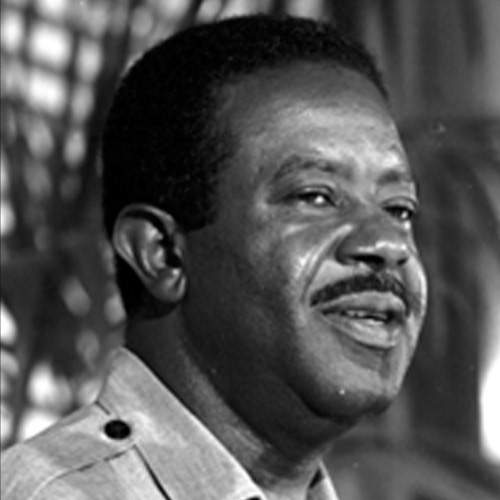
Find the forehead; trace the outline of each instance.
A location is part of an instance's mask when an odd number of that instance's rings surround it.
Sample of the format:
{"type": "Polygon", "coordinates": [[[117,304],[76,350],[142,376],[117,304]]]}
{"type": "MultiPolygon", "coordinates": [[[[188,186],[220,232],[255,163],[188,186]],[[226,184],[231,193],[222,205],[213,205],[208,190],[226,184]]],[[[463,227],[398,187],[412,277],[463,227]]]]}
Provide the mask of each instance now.
{"type": "Polygon", "coordinates": [[[380,167],[408,169],[405,153],[385,100],[373,83],[363,76],[351,70],[335,68],[315,63],[300,63],[277,69],[267,70],[246,77],[224,89],[221,117],[236,143],[235,154],[238,159],[238,168],[253,169],[254,173],[269,163],[285,163],[288,157],[305,156],[342,164],[359,163],[366,159],[380,167]]]}
{"type": "Polygon", "coordinates": [[[232,127],[249,126],[252,121],[266,121],[274,116],[276,112],[296,111],[303,109],[337,108],[338,113],[356,109],[383,115],[392,122],[391,118],[387,110],[386,101],[377,88],[368,78],[352,70],[330,66],[325,63],[315,63],[297,62],[283,67],[264,69],[250,75],[246,75],[222,88],[220,106],[221,116],[227,120],[232,127]]]}

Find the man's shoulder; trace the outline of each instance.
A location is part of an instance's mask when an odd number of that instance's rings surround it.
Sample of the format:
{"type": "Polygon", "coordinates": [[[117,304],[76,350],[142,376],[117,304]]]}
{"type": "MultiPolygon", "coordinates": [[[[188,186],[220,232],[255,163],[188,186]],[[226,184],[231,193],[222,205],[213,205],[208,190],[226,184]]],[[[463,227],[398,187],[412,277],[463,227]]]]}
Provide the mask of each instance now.
{"type": "Polygon", "coordinates": [[[108,459],[121,453],[133,444],[123,435],[111,435],[106,431],[114,420],[95,403],[78,411],[67,417],[37,436],[23,443],[15,445],[4,452],[1,459],[2,465],[1,498],[7,500],[40,500],[50,498],[62,498],[62,493],[71,494],[72,500],[92,498],[87,494],[92,491],[94,483],[104,480],[112,483],[112,470],[109,465],[108,459]]]}

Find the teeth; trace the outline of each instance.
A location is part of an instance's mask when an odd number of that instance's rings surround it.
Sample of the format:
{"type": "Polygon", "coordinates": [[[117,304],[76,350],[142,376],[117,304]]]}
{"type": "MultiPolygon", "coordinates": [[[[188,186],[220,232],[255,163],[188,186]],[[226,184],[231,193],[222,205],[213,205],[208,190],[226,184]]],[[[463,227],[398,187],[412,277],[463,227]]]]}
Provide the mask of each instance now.
{"type": "Polygon", "coordinates": [[[382,322],[386,322],[390,319],[388,313],[375,311],[351,310],[345,310],[341,311],[341,315],[349,318],[356,319],[373,320],[382,322]]]}

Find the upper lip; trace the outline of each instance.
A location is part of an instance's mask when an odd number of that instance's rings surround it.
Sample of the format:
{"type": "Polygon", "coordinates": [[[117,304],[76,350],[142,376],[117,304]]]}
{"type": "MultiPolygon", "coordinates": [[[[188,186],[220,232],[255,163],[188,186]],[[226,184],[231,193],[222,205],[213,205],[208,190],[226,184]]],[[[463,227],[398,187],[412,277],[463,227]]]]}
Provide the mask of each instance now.
{"type": "Polygon", "coordinates": [[[370,319],[386,323],[402,323],[408,314],[408,309],[403,300],[394,294],[389,292],[374,291],[369,291],[357,292],[343,295],[333,300],[321,302],[317,306],[318,310],[324,314],[337,314],[362,319],[370,319]]]}

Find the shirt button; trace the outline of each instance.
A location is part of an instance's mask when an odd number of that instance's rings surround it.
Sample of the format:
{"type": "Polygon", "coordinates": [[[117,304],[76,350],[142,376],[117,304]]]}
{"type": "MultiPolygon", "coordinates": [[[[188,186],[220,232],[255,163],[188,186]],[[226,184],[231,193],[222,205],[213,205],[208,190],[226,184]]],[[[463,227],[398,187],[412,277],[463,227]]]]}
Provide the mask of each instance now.
{"type": "Polygon", "coordinates": [[[124,420],[117,419],[109,421],[105,424],[104,429],[105,435],[111,439],[118,440],[125,439],[129,437],[131,433],[131,429],[130,425],[123,421],[124,420]]]}

